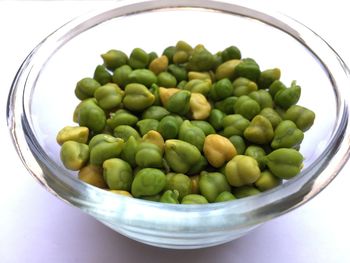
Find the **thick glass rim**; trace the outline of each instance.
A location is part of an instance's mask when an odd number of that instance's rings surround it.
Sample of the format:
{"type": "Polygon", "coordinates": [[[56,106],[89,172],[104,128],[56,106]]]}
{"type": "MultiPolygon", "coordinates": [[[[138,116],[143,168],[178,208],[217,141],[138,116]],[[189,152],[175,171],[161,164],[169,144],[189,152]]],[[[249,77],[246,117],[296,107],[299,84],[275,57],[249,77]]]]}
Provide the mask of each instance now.
{"type": "Polygon", "coordinates": [[[113,222],[130,230],[142,228],[146,231],[152,229],[175,233],[180,230],[185,230],[193,233],[212,229],[218,231],[230,230],[253,226],[287,212],[305,203],[327,186],[339,172],[349,158],[349,146],[350,136],[348,122],[349,111],[348,107],[350,80],[349,70],[337,53],[317,34],[302,24],[284,15],[247,6],[242,2],[204,0],[200,1],[190,0],[144,0],[142,1],[119,1],[112,4],[109,8],[95,11],[77,18],[64,25],[46,38],[30,53],[21,66],[16,75],[9,94],[7,108],[7,121],[14,145],[24,165],[33,176],[51,192],[65,201],[78,207],[102,221],[113,222]],[[49,158],[34,135],[30,121],[29,108],[31,97],[31,89],[34,88],[41,69],[59,48],[75,36],[103,22],[116,17],[142,12],[165,9],[171,9],[180,8],[209,9],[235,15],[244,16],[261,21],[283,31],[293,37],[313,53],[328,74],[337,97],[337,121],[327,148],[318,159],[314,162],[297,177],[277,188],[258,195],[231,202],[219,203],[204,205],[172,205],[152,202],[115,195],[85,184],[72,177],[68,173],[49,158]],[[157,215],[157,224],[145,224],[153,219],[157,215]],[[188,217],[193,222],[188,222],[188,217]],[[220,224],[217,223],[220,216],[220,224]]]}

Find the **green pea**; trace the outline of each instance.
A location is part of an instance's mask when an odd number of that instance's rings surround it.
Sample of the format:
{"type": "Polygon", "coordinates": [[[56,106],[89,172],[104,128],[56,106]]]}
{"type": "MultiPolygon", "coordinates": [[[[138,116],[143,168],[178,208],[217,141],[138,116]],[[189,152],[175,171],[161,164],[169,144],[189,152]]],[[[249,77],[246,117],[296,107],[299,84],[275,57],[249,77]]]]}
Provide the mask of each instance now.
{"type": "Polygon", "coordinates": [[[279,80],[281,75],[281,72],[279,68],[271,68],[273,69],[268,69],[261,72],[258,82],[258,87],[261,89],[267,89],[275,80],[279,80]]]}
{"type": "Polygon", "coordinates": [[[170,112],[163,107],[159,106],[152,106],[148,108],[143,112],[142,117],[144,119],[152,119],[160,121],[162,118],[170,114],[170,112]]]}
{"type": "Polygon", "coordinates": [[[220,193],[226,191],[231,191],[230,186],[227,181],[225,176],[222,173],[216,172],[209,173],[205,171],[200,172],[199,185],[200,192],[208,201],[209,202],[214,202],[220,193]]]}
{"type": "Polygon", "coordinates": [[[176,87],[177,83],[177,80],[171,73],[167,72],[160,72],[157,79],[157,84],[162,87],[170,88],[171,87],[176,87]]]}
{"type": "Polygon", "coordinates": [[[185,141],[192,144],[197,147],[199,151],[202,151],[204,143],[205,137],[206,137],[204,132],[199,128],[193,125],[189,120],[184,120],[180,127],[178,138],[183,141],[185,141]]]}
{"type": "Polygon", "coordinates": [[[277,126],[275,130],[275,134],[271,143],[271,147],[275,149],[278,148],[294,148],[299,146],[302,141],[304,137],[304,133],[299,129],[297,128],[296,124],[292,121],[288,120],[284,120],[277,126]]]}
{"type": "Polygon", "coordinates": [[[141,136],[145,135],[145,134],[151,130],[155,130],[156,132],[158,129],[159,123],[160,122],[154,119],[144,119],[139,121],[138,120],[137,124],[136,124],[139,129],[141,136]]]}
{"type": "Polygon", "coordinates": [[[183,67],[179,66],[181,65],[170,64],[168,67],[168,71],[175,77],[178,83],[180,83],[182,81],[187,80],[187,70],[183,67]]]}
{"type": "Polygon", "coordinates": [[[259,78],[261,73],[259,65],[252,59],[247,58],[242,60],[242,64],[241,62],[235,69],[235,76],[238,77],[244,77],[251,80],[255,82],[257,82],[259,78]]]}
{"type": "Polygon", "coordinates": [[[127,55],[123,52],[119,50],[109,50],[109,51],[101,55],[102,58],[104,62],[104,65],[110,70],[114,70],[119,67],[123,65],[127,64],[128,59],[127,55]]]}
{"type": "Polygon", "coordinates": [[[166,56],[168,59],[170,64],[171,63],[173,62],[173,57],[176,51],[177,50],[175,46],[169,46],[165,48],[162,54],[166,56]]]}
{"type": "Polygon", "coordinates": [[[176,190],[166,190],[162,195],[159,201],[162,203],[179,204],[179,192],[176,190]]]}
{"type": "Polygon", "coordinates": [[[209,122],[201,120],[191,120],[191,124],[199,128],[204,132],[205,136],[209,135],[210,134],[215,134],[216,132],[214,128],[209,122]]]}
{"type": "Polygon", "coordinates": [[[216,68],[215,75],[215,79],[218,80],[225,78],[228,78],[232,80],[234,78],[235,70],[236,66],[240,63],[241,63],[241,60],[235,59],[231,59],[233,60],[229,60],[221,64],[216,68]]]}
{"type": "Polygon", "coordinates": [[[251,142],[259,144],[265,144],[269,143],[273,139],[274,133],[274,131],[272,125],[268,119],[261,115],[256,115],[252,120],[249,125],[244,131],[243,134],[245,138],[251,142]]]}
{"type": "Polygon", "coordinates": [[[135,197],[146,196],[150,196],[158,194],[163,190],[166,184],[166,177],[164,173],[160,170],[155,168],[144,168],[139,170],[136,174],[132,183],[131,190],[132,195],[135,197]]]}
{"type": "Polygon", "coordinates": [[[230,46],[226,48],[221,52],[222,61],[224,62],[233,59],[241,59],[241,53],[239,49],[235,46],[230,46]]]}
{"type": "Polygon", "coordinates": [[[92,138],[89,143],[90,157],[90,163],[96,165],[102,165],[104,161],[108,159],[113,158],[119,157],[124,145],[124,140],[120,138],[116,138],[110,135],[106,134],[99,134],[92,137],[92,138]]]}
{"type": "Polygon", "coordinates": [[[136,167],[136,161],[135,159],[138,148],[138,144],[139,144],[138,140],[136,139],[132,136],[131,135],[125,143],[121,152],[120,157],[121,158],[127,162],[133,167],[136,167]]]}
{"type": "Polygon", "coordinates": [[[207,204],[208,202],[204,196],[197,194],[188,194],[190,195],[186,195],[182,200],[181,204],[207,204]]]}
{"type": "Polygon", "coordinates": [[[168,115],[161,119],[160,123],[159,121],[158,129],[157,131],[161,134],[164,139],[170,139],[177,138],[179,132],[180,126],[179,122],[177,121],[176,117],[172,116],[173,115],[168,115]]]}
{"type": "Polygon", "coordinates": [[[122,140],[127,141],[130,136],[133,136],[136,140],[141,139],[140,135],[136,129],[130,126],[126,125],[120,125],[118,126],[117,126],[113,129],[113,133],[114,137],[124,139],[122,140]]]}
{"type": "Polygon", "coordinates": [[[189,143],[179,140],[174,139],[170,139],[165,142],[165,158],[168,164],[172,170],[178,173],[187,173],[190,169],[200,158],[201,154],[197,147],[189,143]]]}
{"type": "Polygon", "coordinates": [[[198,71],[206,71],[210,70],[213,66],[214,62],[214,57],[205,47],[201,45],[197,45],[194,49],[188,61],[187,67],[189,70],[198,71]]]}
{"type": "Polygon", "coordinates": [[[225,113],[217,109],[212,109],[209,116],[209,122],[216,130],[220,130],[223,126],[223,119],[226,115],[225,113]]]}
{"type": "Polygon", "coordinates": [[[256,145],[251,145],[247,147],[244,153],[247,156],[253,157],[258,163],[260,170],[263,170],[265,167],[265,159],[266,154],[265,150],[261,147],[256,145]]]}
{"type": "Polygon", "coordinates": [[[98,65],[95,69],[94,73],[93,78],[102,85],[104,85],[108,83],[112,82],[112,76],[106,68],[102,65],[98,65]]]}
{"type": "Polygon", "coordinates": [[[128,64],[134,69],[142,69],[147,67],[149,63],[149,54],[142,49],[140,48],[134,48],[130,54],[128,64]]]}
{"type": "Polygon", "coordinates": [[[269,120],[273,128],[277,128],[276,127],[282,120],[282,119],[278,113],[277,112],[277,111],[271,108],[265,108],[258,114],[263,116],[269,120]]]}
{"type": "Polygon", "coordinates": [[[86,99],[81,102],[76,108],[74,112],[73,120],[78,123],[79,123],[80,126],[88,127],[91,132],[95,133],[99,133],[104,130],[106,123],[106,116],[104,111],[97,104],[95,99],[86,99]]]}
{"type": "Polygon", "coordinates": [[[234,106],[238,99],[238,97],[233,96],[229,96],[231,97],[228,97],[223,100],[215,102],[215,108],[225,113],[226,114],[233,114],[234,112],[234,106]]]}
{"type": "Polygon", "coordinates": [[[184,115],[188,113],[190,108],[190,104],[191,92],[190,92],[186,90],[181,90],[170,97],[165,106],[166,109],[171,112],[174,113],[181,115],[184,115]]]}
{"type": "Polygon", "coordinates": [[[147,69],[134,69],[128,76],[128,83],[137,83],[145,85],[146,87],[150,87],[152,84],[157,83],[157,77],[151,70],[147,69]]]}
{"type": "Polygon", "coordinates": [[[233,95],[233,86],[231,82],[228,78],[223,78],[215,83],[210,90],[210,98],[215,101],[222,100],[233,95]]]}
{"type": "Polygon", "coordinates": [[[77,82],[75,89],[75,94],[78,99],[83,100],[84,100],[88,98],[92,98],[96,89],[102,85],[99,82],[92,78],[87,78],[89,77],[85,78],[84,78],[77,82]]]}
{"type": "Polygon", "coordinates": [[[143,142],[138,145],[135,157],[136,164],[140,167],[145,168],[149,167],[154,168],[160,168],[163,166],[163,162],[162,157],[163,159],[162,152],[158,146],[152,143],[147,142],[143,142]]]}
{"type": "Polygon", "coordinates": [[[265,162],[270,171],[276,176],[283,179],[289,179],[297,175],[300,171],[302,166],[303,158],[302,154],[295,149],[287,148],[280,148],[273,151],[266,156],[265,162]]]}
{"type": "Polygon", "coordinates": [[[110,190],[122,190],[129,191],[131,190],[131,186],[133,179],[133,174],[131,166],[125,161],[121,159],[117,158],[112,158],[103,162],[103,176],[110,190]]]}
{"type": "Polygon", "coordinates": [[[74,141],[67,141],[62,144],[60,151],[60,158],[63,164],[67,169],[71,170],[76,171],[84,167],[87,162],[89,158],[89,149],[88,145],[74,141]]]}
{"type": "Polygon", "coordinates": [[[132,84],[128,84],[125,88],[125,95],[123,101],[124,106],[128,109],[134,111],[141,111],[147,108],[152,105],[155,99],[155,97],[147,88],[147,87],[141,84],[135,83],[130,83],[132,84]]]}
{"type": "Polygon", "coordinates": [[[224,130],[223,131],[223,135],[228,138],[234,135],[242,136],[244,131],[248,127],[250,123],[248,119],[244,118],[242,115],[238,114],[231,114],[224,117],[222,122],[224,130]]]}
{"type": "Polygon", "coordinates": [[[229,201],[237,199],[236,198],[232,193],[228,191],[223,191],[225,192],[221,192],[217,197],[214,202],[222,202],[229,201]]]}
{"type": "Polygon", "coordinates": [[[243,140],[242,136],[237,135],[233,135],[229,137],[229,139],[234,146],[236,150],[237,154],[241,155],[245,152],[246,148],[246,144],[244,138],[243,140]]]}
{"type": "Polygon", "coordinates": [[[276,187],[282,183],[282,179],[273,175],[269,170],[265,170],[261,172],[261,176],[258,179],[254,184],[260,191],[266,191],[276,187]]]}
{"type": "Polygon", "coordinates": [[[297,105],[293,105],[286,111],[285,115],[285,119],[293,121],[299,129],[305,132],[306,131],[313,125],[315,118],[315,113],[309,109],[308,108],[297,105]]]}
{"type": "Polygon", "coordinates": [[[261,90],[251,92],[248,96],[257,102],[259,103],[260,109],[269,108],[273,108],[274,104],[274,102],[269,92],[265,90],[259,89],[261,90]]]}
{"type": "Polygon", "coordinates": [[[301,93],[301,88],[298,84],[297,86],[295,81],[293,81],[290,88],[284,89],[279,90],[275,95],[274,98],[275,103],[280,107],[284,109],[288,109],[291,106],[297,103],[300,97],[301,93]]]}
{"type": "Polygon", "coordinates": [[[185,90],[187,90],[191,92],[202,93],[200,94],[207,95],[210,90],[212,85],[210,80],[195,79],[191,79],[193,80],[188,81],[184,87],[182,88],[185,90]]]}
{"type": "Polygon", "coordinates": [[[261,193],[258,189],[253,186],[245,185],[247,186],[236,187],[238,188],[233,188],[233,190],[232,191],[235,196],[235,197],[240,198],[248,197],[251,196],[256,195],[261,193]]]}
{"type": "Polygon", "coordinates": [[[138,117],[128,111],[124,109],[120,109],[113,113],[110,113],[110,117],[107,120],[107,125],[112,129],[120,125],[127,125],[131,126],[135,125],[138,121],[138,117]]]}
{"type": "Polygon", "coordinates": [[[104,85],[97,88],[94,93],[94,97],[96,98],[98,104],[101,108],[105,110],[109,110],[118,107],[121,103],[124,95],[124,91],[121,90],[117,84],[113,83],[108,83],[104,85]]]}
{"type": "Polygon", "coordinates": [[[129,74],[133,71],[131,67],[128,65],[124,65],[119,67],[114,71],[114,72],[112,76],[112,81],[120,86],[120,87],[124,88],[129,82],[129,74]]]}
{"type": "Polygon", "coordinates": [[[257,84],[249,79],[244,77],[238,77],[238,78],[234,80],[232,84],[233,88],[233,95],[238,97],[243,95],[247,95],[252,92],[258,90],[257,84]]]}
{"type": "Polygon", "coordinates": [[[171,174],[167,174],[167,180],[165,188],[165,190],[176,190],[179,194],[178,199],[181,201],[183,197],[189,194],[191,194],[192,189],[191,182],[190,178],[186,175],[181,173],[169,173],[171,174]]]}
{"type": "Polygon", "coordinates": [[[56,140],[59,145],[62,145],[64,142],[69,141],[75,141],[81,143],[87,143],[89,134],[89,130],[87,127],[73,126],[67,126],[65,127],[59,131],[56,137],[56,140]]]}
{"type": "Polygon", "coordinates": [[[247,95],[243,95],[243,96],[238,97],[238,99],[234,105],[234,110],[236,114],[241,114],[241,115],[249,120],[250,120],[260,112],[260,105],[254,100],[248,96],[247,95]]]}
{"type": "Polygon", "coordinates": [[[254,183],[260,176],[260,171],[258,163],[253,157],[242,155],[236,155],[232,160],[227,163],[224,169],[224,173],[228,182],[231,186],[240,187],[238,186],[248,185],[254,183]]]}

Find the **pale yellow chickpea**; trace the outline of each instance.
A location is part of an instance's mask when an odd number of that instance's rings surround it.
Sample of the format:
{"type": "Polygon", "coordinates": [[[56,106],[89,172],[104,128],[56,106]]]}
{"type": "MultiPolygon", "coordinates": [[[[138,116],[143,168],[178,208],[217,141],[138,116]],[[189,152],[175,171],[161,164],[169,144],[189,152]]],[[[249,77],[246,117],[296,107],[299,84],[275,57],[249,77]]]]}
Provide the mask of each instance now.
{"type": "Polygon", "coordinates": [[[190,104],[190,110],[192,114],[193,119],[198,120],[203,120],[209,117],[211,109],[211,105],[210,104],[204,95],[200,93],[191,93],[190,104]]]}

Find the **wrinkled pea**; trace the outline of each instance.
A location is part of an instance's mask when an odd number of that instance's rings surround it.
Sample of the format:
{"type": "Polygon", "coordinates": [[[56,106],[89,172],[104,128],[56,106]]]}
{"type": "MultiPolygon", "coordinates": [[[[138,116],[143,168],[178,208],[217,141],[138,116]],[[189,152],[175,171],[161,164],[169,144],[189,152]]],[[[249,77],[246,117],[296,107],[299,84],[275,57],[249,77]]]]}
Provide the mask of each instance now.
{"type": "Polygon", "coordinates": [[[188,80],[190,81],[196,79],[205,80],[209,82],[210,83],[212,83],[212,78],[210,73],[208,72],[203,72],[191,71],[189,72],[188,73],[188,80]]]}
{"type": "Polygon", "coordinates": [[[169,63],[172,63],[173,61],[173,57],[176,51],[176,47],[174,46],[169,46],[167,47],[163,50],[162,56],[163,55],[165,55],[168,59],[169,63]]]}
{"type": "Polygon", "coordinates": [[[129,163],[121,159],[117,158],[112,158],[103,162],[103,175],[106,182],[110,190],[119,190],[130,191],[132,182],[133,180],[133,174],[132,169],[129,163]]]}
{"type": "Polygon", "coordinates": [[[131,190],[131,192],[134,197],[147,196],[151,196],[159,194],[164,188],[166,184],[166,176],[160,169],[152,168],[144,168],[139,170],[136,174],[132,183],[131,190]]]}
{"type": "Polygon", "coordinates": [[[67,141],[62,144],[60,151],[60,157],[63,164],[67,169],[71,170],[76,171],[82,168],[87,162],[89,158],[89,149],[88,145],[74,141],[67,141]]]}

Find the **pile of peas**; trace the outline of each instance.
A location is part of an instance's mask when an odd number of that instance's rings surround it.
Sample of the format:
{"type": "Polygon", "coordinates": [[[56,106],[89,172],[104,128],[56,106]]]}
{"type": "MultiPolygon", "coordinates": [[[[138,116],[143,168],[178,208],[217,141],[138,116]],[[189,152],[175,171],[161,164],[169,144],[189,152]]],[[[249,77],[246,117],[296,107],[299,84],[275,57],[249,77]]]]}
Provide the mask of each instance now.
{"type": "Polygon", "coordinates": [[[60,155],[63,164],[68,170],[79,171],[78,176],[82,181],[106,190],[136,198],[176,204],[200,204],[226,201],[257,194],[275,187],[298,174],[302,168],[304,156],[298,151],[305,133],[313,124],[315,115],[313,111],[297,104],[301,94],[301,87],[294,80],[288,87],[280,80],[281,72],[278,68],[262,70],[253,58],[242,58],[240,50],[234,45],[214,54],[200,44],[194,47],[183,41],[178,41],[176,45],[165,48],[160,57],[154,52],[148,53],[140,48],[133,49],[129,56],[119,50],[111,50],[101,55],[104,63],[97,66],[92,77],[83,78],[76,83],[75,94],[80,101],[72,117],[77,126],[67,126],[58,132],[57,141],[61,146],[60,155]]]}

